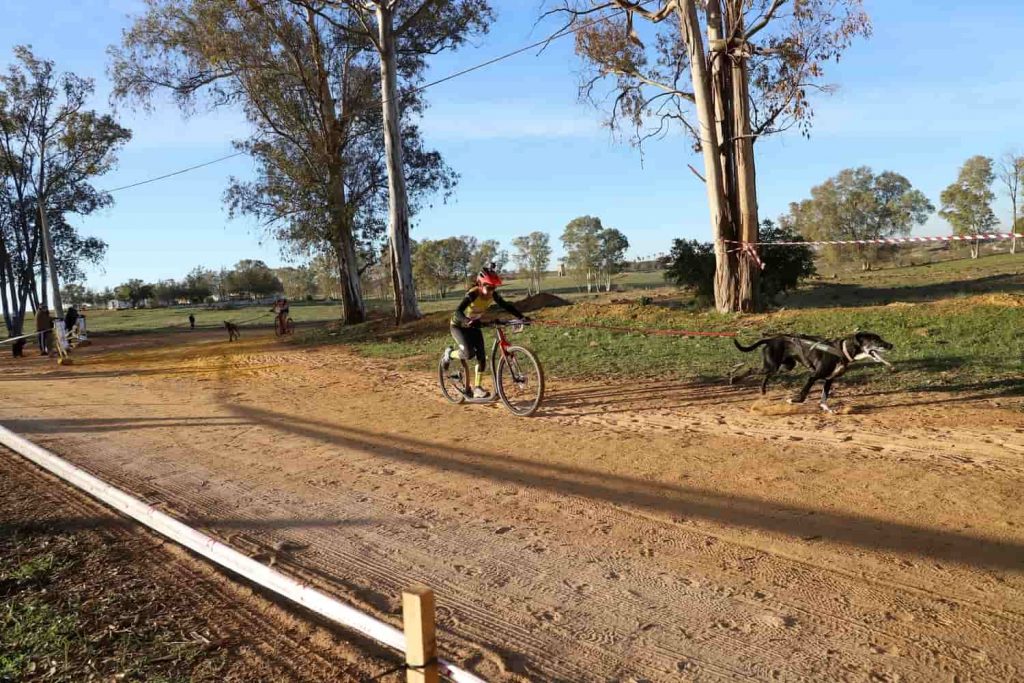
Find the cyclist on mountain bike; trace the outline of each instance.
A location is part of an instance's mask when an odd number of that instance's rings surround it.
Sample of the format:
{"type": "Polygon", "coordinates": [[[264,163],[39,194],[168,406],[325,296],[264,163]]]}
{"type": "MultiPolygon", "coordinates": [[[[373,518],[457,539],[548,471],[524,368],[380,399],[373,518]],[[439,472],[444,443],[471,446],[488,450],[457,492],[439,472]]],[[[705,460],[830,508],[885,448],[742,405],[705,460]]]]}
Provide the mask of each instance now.
{"type": "Polygon", "coordinates": [[[452,359],[465,360],[475,359],[475,378],[472,398],[490,398],[490,393],[481,387],[481,377],[486,368],[486,351],[482,331],[480,325],[482,316],[492,304],[496,304],[517,318],[525,321],[529,320],[512,305],[503,299],[496,289],[503,284],[499,275],[491,268],[483,268],[477,276],[476,285],[470,289],[454,311],[450,321],[450,331],[458,346],[458,350],[447,350],[443,360],[446,369],[452,359]]]}
{"type": "Polygon", "coordinates": [[[287,320],[290,312],[288,301],[285,297],[276,300],[274,307],[269,311],[275,314],[275,326],[278,334],[286,334],[288,330],[287,320]]]}

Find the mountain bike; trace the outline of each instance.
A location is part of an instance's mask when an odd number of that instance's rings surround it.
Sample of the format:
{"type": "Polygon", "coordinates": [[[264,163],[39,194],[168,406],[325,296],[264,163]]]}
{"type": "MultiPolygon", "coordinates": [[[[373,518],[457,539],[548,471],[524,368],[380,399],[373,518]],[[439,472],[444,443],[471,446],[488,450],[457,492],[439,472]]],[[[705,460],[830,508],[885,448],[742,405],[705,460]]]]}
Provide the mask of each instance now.
{"type": "Polygon", "coordinates": [[[456,404],[466,403],[479,404],[501,401],[513,414],[524,417],[533,415],[539,407],[543,398],[544,386],[543,370],[533,353],[524,347],[511,345],[505,331],[512,333],[522,332],[529,323],[521,320],[497,320],[481,326],[493,327],[496,332],[490,355],[490,366],[496,392],[488,398],[473,398],[469,367],[465,359],[453,359],[445,369],[444,359],[451,347],[442,356],[438,366],[439,385],[446,400],[456,404]]]}
{"type": "Polygon", "coordinates": [[[284,314],[278,314],[275,318],[275,336],[289,335],[294,333],[294,323],[291,317],[285,317],[284,314]]]}

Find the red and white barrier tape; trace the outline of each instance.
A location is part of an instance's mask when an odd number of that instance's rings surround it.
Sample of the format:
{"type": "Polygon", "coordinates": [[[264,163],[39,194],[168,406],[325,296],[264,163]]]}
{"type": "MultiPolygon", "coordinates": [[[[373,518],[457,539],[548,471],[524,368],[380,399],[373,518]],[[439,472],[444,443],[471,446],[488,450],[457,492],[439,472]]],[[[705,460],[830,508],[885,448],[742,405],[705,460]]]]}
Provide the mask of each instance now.
{"type": "Polygon", "coordinates": [[[742,255],[753,259],[759,268],[759,269],[764,270],[766,265],[757,252],[757,243],[739,243],[741,247],[734,249],[727,250],[730,253],[738,252],[742,255]]]}
{"type": "Polygon", "coordinates": [[[1018,238],[1024,239],[1024,234],[1004,233],[986,233],[984,234],[961,236],[957,235],[943,236],[929,236],[882,238],[859,240],[794,241],[760,242],[746,242],[738,240],[721,240],[728,244],[742,245],[735,251],[742,251],[755,246],[791,246],[800,245],[805,246],[879,244],[888,245],[910,243],[927,243],[957,241],[981,241],[1002,240],[1018,238]]]}

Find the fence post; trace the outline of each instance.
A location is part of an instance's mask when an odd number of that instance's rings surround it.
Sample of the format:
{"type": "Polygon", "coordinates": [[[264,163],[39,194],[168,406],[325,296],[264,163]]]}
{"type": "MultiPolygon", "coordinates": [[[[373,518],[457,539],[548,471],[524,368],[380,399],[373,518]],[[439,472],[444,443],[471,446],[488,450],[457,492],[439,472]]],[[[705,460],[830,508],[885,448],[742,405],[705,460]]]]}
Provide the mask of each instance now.
{"type": "Polygon", "coordinates": [[[438,683],[439,679],[435,632],[435,604],[433,591],[423,586],[414,586],[403,592],[403,617],[406,646],[407,683],[438,683]]]}

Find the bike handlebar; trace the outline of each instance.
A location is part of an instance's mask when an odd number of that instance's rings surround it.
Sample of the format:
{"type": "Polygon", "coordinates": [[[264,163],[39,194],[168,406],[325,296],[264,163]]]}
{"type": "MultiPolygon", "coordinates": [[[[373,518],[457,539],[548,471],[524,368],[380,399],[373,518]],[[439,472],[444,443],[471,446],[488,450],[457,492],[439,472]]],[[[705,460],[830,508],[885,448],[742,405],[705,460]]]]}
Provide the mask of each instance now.
{"type": "Polygon", "coordinates": [[[530,325],[533,321],[521,319],[511,319],[507,320],[495,320],[484,323],[481,323],[481,327],[517,327],[521,328],[530,325]]]}

